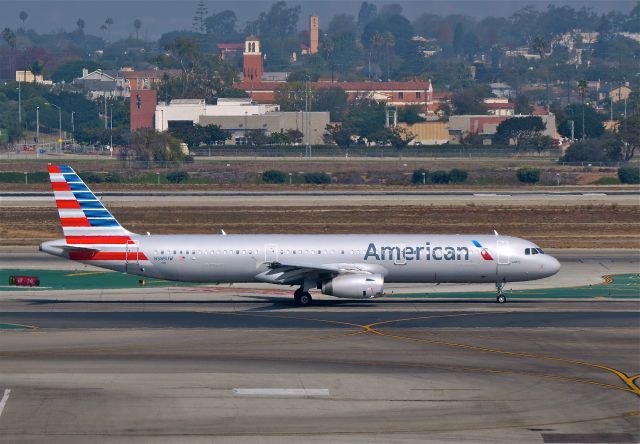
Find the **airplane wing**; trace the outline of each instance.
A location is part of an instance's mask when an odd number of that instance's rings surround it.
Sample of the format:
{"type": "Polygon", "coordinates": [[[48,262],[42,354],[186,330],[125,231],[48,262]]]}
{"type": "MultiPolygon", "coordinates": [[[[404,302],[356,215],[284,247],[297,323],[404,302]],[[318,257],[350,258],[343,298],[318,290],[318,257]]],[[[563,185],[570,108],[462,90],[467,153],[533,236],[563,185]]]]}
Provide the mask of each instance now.
{"type": "Polygon", "coordinates": [[[269,268],[255,277],[261,281],[280,284],[295,284],[299,283],[307,278],[311,278],[315,279],[319,278],[328,279],[343,274],[369,274],[376,271],[370,270],[370,266],[364,264],[350,263],[322,264],[314,264],[299,262],[288,262],[284,263],[278,262],[272,262],[267,264],[269,268]]]}

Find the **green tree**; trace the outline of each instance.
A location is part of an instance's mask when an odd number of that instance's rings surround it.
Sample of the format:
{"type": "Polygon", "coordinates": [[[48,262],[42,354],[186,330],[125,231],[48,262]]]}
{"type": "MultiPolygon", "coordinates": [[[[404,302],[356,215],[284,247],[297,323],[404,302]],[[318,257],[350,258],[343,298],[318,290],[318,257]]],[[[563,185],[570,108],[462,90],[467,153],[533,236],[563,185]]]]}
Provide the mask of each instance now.
{"type": "Polygon", "coordinates": [[[587,139],[573,144],[566,149],[564,156],[560,159],[564,162],[604,162],[619,161],[622,147],[620,141],[610,137],[597,138],[587,139]]]}
{"type": "Polygon", "coordinates": [[[133,23],[134,28],[136,35],[136,39],[139,39],[139,32],[142,26],[142,23],[140,19],[136,18],[133,23]]]}
{"type": "Polygon", "coordinates": [[[263,182],[270,184],[282,184],[286,182],[287,176],[285,172],[279,170],[275,170],[271,169],[273,170],[268,170],[263,172],[262,177],[263,182]]]}
{"type": "Polygon", "coordinates": [[[523,183],[533,184],[539,182],[540,178],[540,170],[536,168],[521,168],[517,170],[516,175],[519,181],[523,183]]]}
{"type": "Polygon", "coordinates": [[[586,80],[582,79],[578,81],[577,86],[581,100],[582,119],[582,123],[580,127],[582,136],[581,139],[585,139],[586,135],[585,118],[585,99],[588,91],[587,84],[586,80]]]}
{"type": "Polygon", "coordinates": [[[532,112],[533,108],[530,103],[530,100],[527,94],[521,93],[519,93],[521,94],[516,95],[514,102],[515,113],[518,114],[528,115],[532,112]]]}
{"type": "Polygon", "coordinates": [[[455,183],[463,183],[467,181],[468,176],[468,172],[464,170],[460,169],[452,169],[449,173],[449,178],[450,182],[455,183]]]}
{"type": "Polygon", "coordinates": [[[177,184],[185,182],[189,180],[190,176],[187,171],[173,171],[166,174],[166,178],[168,182],[175,184],[177,184]]]}
{"type": "Polygon", "coordinates": [[[516,146],[520,147],[524,139],[533,137],[537,135],[545,129],[545,124],[539,116],[528,116],[526,117],[515,117],[507,119],[498,125],[494,139],[497,142],[501,144],[510,144],[512,140],[516,146]]]}
{"type": "Polygon", "coordinates": [[[185,156],[180,145],[180,141],[167,133],[161,133],[151,129],[141,129],[131,134],[130,143],[128,147],[120,151],[121,158],[125,159],[133,159],[145,161],[154,161],[158,162],[175,161],[183,160],[185,156]]]}
{"type": "Polygon", "coordinates": [[[24,31],[25,27],[25,23],[28,17],[28,16],[27,12],[23,11],[20,11],[19,16],[20,19],[22,23],[22,28],[24,31]]]}
{"type": "Polygon", "coordinates": [[[230,10],[225,10],[218,13],[214,13],[205,19],[205,24],[207,36],[217,43],[222,42],[237,42],[241,40],[241,37],[236,28],[237,24],[237,18],[235,12],[230,10]]]}
{"type": "Polygon", "coordinates": [[[640,184],[640,169],[636,166],[626,166],[618,168],[618,177],[621,183],[628,184],[640,184]]]}
{"type": "Polygon", "coordinates": [[[343,124],[339,124],[327,125],[325,135],[323,136],[325,143],[333,143],[337,144],[340,148],[344,149],[348,149],[352,143],[352,136],[354,132],[350,127],[343,124]]]}
{"type": "Polygon", "coordinates": [[[323,172],[310,172],[303,175],[305,183],[310,184],[327,184],[331,183],[331,177],[327,173],[323,172]]]}
{"type": "Polygon", "coordinates": [[[411,180],[412,184],[417,185],[425,185],[429,179],[429,173],[426,169],[422,168],[413,171],[411,178],[411,180]]]}
{"type": "Polygon", "coordinates": [[[334,122],[342,120],[348,106],[348,97],[346,92],[340,87],[332,87],[328,88],[320,88],[314,91],[312,105],[313,111],[330,111],[330,120],[334,122]]]}
{"type": "Polygon", "coordinates": [[[454,93],[451,100],[452,102],[455,114],[461,115],[470,114],[486,114],[486,107],[482,100],[483,98],[487,96],[487,92],[479,88],[468,88],[458,92],[454,93]]]}
{"type": "Polygon", "coordinates": [[[622,154],[623,160],[628,161],[634,157],[635,153],[640,147],[640,114],[637,114],[622,121],[619,126],[617,135],[622,145],[622,154]]]}
{"type": "Polygon", "coordinates": [[[430,175],[430,179],[431,183],[436,184],[446,184],[450,182],[450,177],[448,172],[439,170],[440,171],[435,171],[430,175]]]}
{"type": "Polygon", "coordinates": [[[574,121],[574,135],[578,136],[582,134],[584,139],[585,137],[594,138],[601,137],[604,133],[604,128],[603,123],[604,117],[592,108],[583,104],[573,104],[564,108],[561,113],[558,113],[558,132],[565,137],[571,137],[571,121],[574,121]]]}

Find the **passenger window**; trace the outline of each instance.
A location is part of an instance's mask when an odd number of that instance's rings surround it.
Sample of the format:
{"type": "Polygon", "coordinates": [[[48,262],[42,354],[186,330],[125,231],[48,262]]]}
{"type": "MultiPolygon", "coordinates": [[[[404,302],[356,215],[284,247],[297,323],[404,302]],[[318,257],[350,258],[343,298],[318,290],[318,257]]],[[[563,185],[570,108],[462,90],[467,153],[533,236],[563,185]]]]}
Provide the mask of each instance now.
{"type": "Polygon", "coordinates": [[[161,254],[164,254],[164,250],[161,250],[161,254]]]}
{"type": "Polygon", "coordinates": [[[236,254],[240,254],[240,250],[236,250],[236,254]]]}
{"type": "Polygon", "coordinates": [[[525,251],[525,255],[530,255],[530,250],[531,250],[530,248],[526,248],[525,251]]]}
{"type": "Polygon", "coordinates": [[[321,250],[318,250],[318,254],[321,254],[321,250]]]}
{"type": "Polygon", "coordinates": [[[293,254],[296,254],[296,252],[297,251],[293,250],[293,254]]]}

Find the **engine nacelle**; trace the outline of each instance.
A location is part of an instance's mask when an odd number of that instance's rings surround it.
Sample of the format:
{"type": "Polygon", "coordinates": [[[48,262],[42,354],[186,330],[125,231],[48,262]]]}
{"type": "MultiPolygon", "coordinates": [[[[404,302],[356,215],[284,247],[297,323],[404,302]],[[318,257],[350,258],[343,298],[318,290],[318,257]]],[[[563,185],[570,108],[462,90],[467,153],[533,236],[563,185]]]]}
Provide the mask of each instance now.
{"type": "Polygon", "coordinates": [[[368,298],[379,297],[383,295],[384,278],[379,274],[344,274],[336,277],[330,280],[323,282],[321,290],[323,294],[329,295],[341,298],[357,298],[361,299],[368,298]]]}

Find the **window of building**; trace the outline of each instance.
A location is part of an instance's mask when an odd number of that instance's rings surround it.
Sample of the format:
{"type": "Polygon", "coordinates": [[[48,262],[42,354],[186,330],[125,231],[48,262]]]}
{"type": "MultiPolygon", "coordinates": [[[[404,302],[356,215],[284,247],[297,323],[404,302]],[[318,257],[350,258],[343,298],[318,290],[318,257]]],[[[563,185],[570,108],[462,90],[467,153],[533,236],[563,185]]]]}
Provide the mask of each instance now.
{"type": "Polygon", "coordinates": [[[400,99],[404,99],[404,92],[399,92],[398,94],[398,98],[400,99]]]}
{"type": "Polygon", "coordinates": [[[420,99],[421,97],[421,92],[416,92],[416,99],[420,99]]]}

